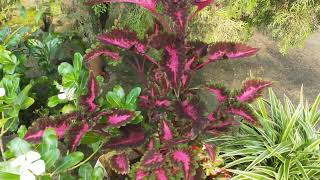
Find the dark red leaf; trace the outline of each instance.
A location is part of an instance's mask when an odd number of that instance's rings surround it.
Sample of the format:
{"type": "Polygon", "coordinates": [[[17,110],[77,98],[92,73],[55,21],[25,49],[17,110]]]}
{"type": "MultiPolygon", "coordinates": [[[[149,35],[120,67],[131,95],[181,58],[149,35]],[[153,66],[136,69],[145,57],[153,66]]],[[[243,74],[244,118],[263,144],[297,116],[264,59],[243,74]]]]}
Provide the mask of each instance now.
{"type": "Polygon", "coordinates": [[[41,139],[44,132],[47,128],[54,128],[59,139],[63,138],[66,132],[69,127],[72,120],[74,120],[78,119],[81,115],[78,113],[72,113],[70,114],[69,114],[53,118],[54,117],[46,117],[36,120],[28,130],[24,138],[29,141],[36,142],[36,143],[40,142],[41,139]]]}
{"type": "Polygon", "coordinates": [[[128,126],[125,126],[120,129],[123,133],[123,135],[122,136],[117,138],[112,138],[109,142],[108,141],[104,147],[106,148],[115,149],[120,149],[130,147],[135,147],[140,145],[145,142],[146,137],[146,133],[143,129],[142,127],[138,126],[130,125],[126,125],[128,126]]]}
{"type": "Polygon", "coordinates": [[[183,150],[176,150],[172,152],[173,160],[174,160],[179,163],[182,163],[185,177],[184,178],[185,180],[189,180],[191,176],[192,166],[192,156],[189,151],[183,150]]]}
{"type": "Polygon", "coordinates": [[[215,161],[216,155],[216,148],[212,146],[214,145],[206,144],[205,142],[204,147],[205,145],[205,150],[206,150],[211,160],[211,161],[215,161]]]}
{"type": "Polygon", "coordinates": [[[109,164],[112,170],[114,170],[116,173],[124,175],[129,173],[130,166],[129,159],[125,153],[120,153],[115,155],[110,158],[109,164]]]}
{"type": "Polygon", "coordinates": [[[162,153],[159,152],[155,150],[148,150],[144,155],[141,160],[141,165],[143,168],[150,169],[155,169],[160,167],[164,161],[165,159],[162,153]]]}
{"type": "Polygon", "coordinates": [[[76,148],[79,144],[81,139],[89,129],[89,125],[87,123],[83,122],[79,122],[77,123],[73,123],[68,130],[65,136],[65,140],[69,147],[71,151],[77,150],[76,149],[76,148]]]}
{"type": "Polygon", "coordinates": [[[168,75],[171,81],[171,84],[176,87],[178,86],[182,75],[183,65],[179,56],[178,49],[174,46],[176,45],[170,45],[165,47],[165,55],[166,69],[168,73],[168,75]]]}
{"type": "Polygon", "coordinates": [[[227,99],[229,95],[227,94],[229,94],[224,86],[223,86],[219,84],[212,84],[207,87],[209,92],[213,93],[216,97],[219,103],[221,103],[227,100],[227,99]]]}
{"type": "Polygon", "coordinates": [[[159,123],[161,123],[160,126],[160,139],[165,142],[167,142],[173,139],[174,134],[172,129],[172,125],[166,120],[163,120],[159,123]]]}
{"type": "Polygon", "coordinates": [[[98,82],[97,84],[96,79],[92,73],[91,73],[89,77],[88,84],[87,82],[88,92],[85,96],[81,97],[81,104],[88,108],[88,111],[91,112],[95,111],[97,107],[97,106],[94,101],[98,95],[97,95],[99,92],[98,82]]]}
{"type": "Polygon", "coordinates": [[[120,58],[120,56],[118,52],[114,52],[110,50],[106,49],[97,49],[99,50],[94,50],[89,53],[85,56],[85,58],[88,62],[93,60],[102,55],[112,58],[114,60],[119,60],[120,58]]]}
{"type": "Polygon", "coordinates": [[[197,70],[202,68],[204,65],[223,59],[235,59],[240,58],[249,57],[255,54],[256,54],[259,49],[250,47],[246,45],[238,43],[228,43],[222,42],[224,43],[217,43],[209,47],[209,55],[207,60],[200,64],[196,67],[197,70]]]}
{"type": "Polygon", "coordinates": [[[160,168],[156,170],[155,169],[156,180],[169,180],[168,176],[167,175],[165,170],[161,168],[160,168]]]}
{"type": "Polygon", "coordinates": [[[247,121],[250,123],[255,124],[259,123],[258,122],[257,118],[256,117],[250,108],[244,105],[240,105],[242,106],[235,107],[231,107],[226,111],[232,114],[237,115],[242,117],[247,121]]]}
{"type": "Polygon", "coordinates": [[[251,102],[260,96],[261,96],[262,91],[263,89],[272,85],[272,82],[268,81],[265,81],[257,79],[251,79],[253,80],[248,80],[243,83],[243,88],[241,92],[236,97],[236,99],[240,102],[251,102]]]}
{"type": "Polygon", "coordinates": [[[132,120],[133,116],[134,116],[134,112],[127,110],[114,110],[113,112],[107,115],[107,124],[112,127],[117,127],[121,126],[125,124],[131,120],[132,120]]]}
{"type": "Polygon", "coordinates": [[[136,33],[131,31],[125,30],[114,30],[108,33],[101,34],[97,36],[97,39],[104,43],[108,45],[112,45],[117,46],[124,49],[128,50],[134,47],[138,53],[144,54],[146,52],[146,48],[144,44],[141,42],[139,40],[136,33]]]}
{"type": "Polygon", "coordinates": [[[149,173],[141,169],[138,169],[136,172],[135,176],[136,180],[145,180],[145,178],[149,176],[149,173]]]}

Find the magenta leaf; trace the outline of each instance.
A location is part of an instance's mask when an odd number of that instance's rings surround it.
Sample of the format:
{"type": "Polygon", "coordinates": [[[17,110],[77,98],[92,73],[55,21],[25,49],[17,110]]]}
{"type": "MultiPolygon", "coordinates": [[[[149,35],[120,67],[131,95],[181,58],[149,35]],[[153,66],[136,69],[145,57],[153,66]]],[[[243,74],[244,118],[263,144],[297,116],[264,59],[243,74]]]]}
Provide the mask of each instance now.
{"type": "Polygon", "coordinates": [[[95,111],[97,107],[97,106],[94,101],[98,95],[99,90],[98,83],[97,84],[96,79],[92,73],[91,73],[89,77],[88,83],[87,84],[88,90],[87,94],[82,97],[81,98],[81,104],[88,108],[88,111],[91,112],[95,111]]]}
{"type": "Polygon", "coordinates": [[[123,125],[130,121],[134,116],[134,112],[126,110],[114,110],[112,113],[107,115],[107,124],[112,127],[118,127],[123,125]]]}
{"type": "Polygon", "coordinates": [[[251,102],[260,96],[261,96],[262,91],[263,89],[272,85],[272,82],[260,80],[258,79],[251,79],[253,80],[248,80],[243,83],[243,88],[241,92],[236,97],[236,99],[240,102],[251,102]]]}
{"type": "Polygon", "coordinates": [[[224,86],[223,86],[219,84],[211,84],[213,85],[209,85],[207,88],[209,92],[213,93],[216,97],[219,103],[221,103],[227,100],[227,99],[229,95],[227,94],[229,94],[224,86]]]}
{"type": "Polygon", "coordinates": [[[136,172],[135,176],[136,180],[143,180],[150,175],[149,174],[149,173],[141,169],[138,169],[136,172]]]}
{"type": "Polygon", "coordinates": [[[155,101],[155,105],[158,107],[164,107],[165,108],[170,106],[171,105],[171,101],[167,100],[168,99],[164,99],[162,100],[158,99],[155,101]]]}
{"type": "Polygon", "coordinates": [[[97,39],[104,43],[108,45],[112,45],[117,46],[124,49],[128,50],[134,47],[138,53],[144,54],[146,52],[146,48],[144,44],[141,42],[139,40],[136,33],[126,30],[114,30],[108,33],[101,34],[97,36],[97,39]]]}
{"type": "Polygon", "coordinates": [[[155,150],[148,150],[144,155],[141,160],[141,165],[143,168],[150,169],[155,169],[160,167],[164,161],[165,159],[162,153],[159,152],[155,150]]]}
{"type": "Polygon", "coordinates": [[[152,150],[155,149],[155,139],[154,138],[150,138],[149,143],[148,141],[147,148],[148,150],[152,150]]]}
{"type": "Polygon", "coordinates": [[[184,172],[185,180],[189,180],[191,178],[192,162],[192,156],[188,151],[184,150],[176,150],[172,152],[173,160],[174,160],[179,163],[182,163],[184,172]]]}
{"type": "Polygon", "coordinates": [[[160,129],[160,139],[165,142],[167,142],[173,139],[174,133],[173,135],[172,126],[167,120],[163,120],[159,123],[161,123],[160,127],[159,131],[160,129]]]}
{"type": "Polygon", "coordinates": [[[205,150],[206,150],[211,160],[211,161],[215,161],[216,155],[216,149],[213,145],[207,144],[205,142],[204,147],[205,145],[205,150]]]}
{"type": "Polygon", "coordinates": [[[168,75],[171,81],[171,84],[176,87],[179,85],[179,81],[182,75],[182,70],[183,66],[181,62],[181,60],[179,56],[178,49],[174,46],[176,45],[168,45],[170,46],[166,46],[165,50],[166,54],[165,59],[166,65],[166,69],[168,73],[168,75]]]}
{"type": "Polygon", "coordinates": [[[147,9],[153,13],[156,13],[157,0],[91,0],[86,3],[88,5],[93,5],[103,3],[111,3],[122,2],[133,3],[143,7],[147,9]]]}
{"type": "Polygon", "coordinates": [[[158,169],[153,172],[155,172],[156,180],[169,180],[168,176],[167,175],[165,170],[161,168],[158,169]]]}
{"type": "Polygon", "coordinates": [[[97,58],[102,55],[109,57],[114,60],[119,60],[120,58],[120,56],[118,52],[114,52],[110,50],[106,49],[97,49],[99,50],[94,50],[88,53],[85,57],[85,58],[87,61],[88,62],[93,60],[97,58]]]}
{"type": "Polygon", "coordinates": [[[122,137],[112,138],[109,142],[108,141],[104,147],[106,148],[115,149],[121,149],[129,147],[135,147],[140,145],[145,142],[146,136],[147,136],[145,131],[144,131],[142,127],[138,126],[130,125],[126,125],[128,126],[125,126],[120,129],[123,133],[122,137]]]}
{"type": "Polygon", "coordinates": [[[258,121],[256,117],[250,108],[251,107],[244,106],[246,105],[240,105],[242,106],[235,107],[231,107],[226,111],[232,114],[240,116],[244,118],[244,119],[250,123],[254,124],[258,124],[258,121]]]}
{"type": "Polygon", "coordinates": [[[82,137],[87,133],[89,129],[89,125],[87,123],[83,122],[79,122],[77,123],[73,123],[68,130],[65,136],[65,140],[68,145],[70,150],[74,151],[79,144],[82,137]]]}
{"type": "Polygon", "coordinates": [[[129,159],[125,153],[119,153],[121,154],[117,154],[111,157],[109,161],[109,164],[112,170],[114,170],[116,173],[124,175],[129,173],[130,166],[129,159]]]}
{"type": "Polygon", "coordinates": [[[193,0],[194,2],[193,1],[194,5],[198,6],[197,7],[197,10],[194,12],[190,18],[190,19],[196,15],[196,14],[207,6],[214,2],[214,0],[193,0]]]}
{"type": "Polygon", "coordinates": [[[205,65],[222,59],[235,59],[240,58],[249,57],[255,54],[256,54],[259,49],[250,47],[246,45],[238,43],[228,43],[224,42],[222,43],[220,42],[210,46],[209,51],[209,55],[207,60],[200,64],[196,67],[197,70],[200,69],[205,65]]]}
{"type": "Polygon", "coordinates": [[[69,114],[54,118],[52,117],[46,117],[36,120],[28,130],[24,138],[29,141],[36,142],[36,143],[40,142],[41,139],[44,132],[47,128],[54,128],[59,139],[63,138],[66,132],[69,127],[72,120],[76,120],[80,115],[77,113],[72,113],[70,114],[69,114]]]}

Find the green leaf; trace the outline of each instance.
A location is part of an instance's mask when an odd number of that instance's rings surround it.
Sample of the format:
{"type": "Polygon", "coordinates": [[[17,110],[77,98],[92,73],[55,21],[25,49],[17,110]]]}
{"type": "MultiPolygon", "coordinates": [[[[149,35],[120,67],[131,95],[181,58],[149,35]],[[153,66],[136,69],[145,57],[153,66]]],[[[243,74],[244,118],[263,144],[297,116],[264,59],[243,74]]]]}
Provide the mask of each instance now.
{"type": "Polygon", "coordinates": [[[260,174],[258,174],[254,172],[243,171],[230,169],[228,169],[226,170],[235,174],[238,174],[245,177],[250,179],[251,180],[273,180],[273,179],[267,176],[260,174]]]}
{"type": "Polygon", "coordinates": [[[8,143],[7,146],[10,150],[10,151],[14,153],[16,157],[17,156],[22,155],[30,151],[31,151],[32,146],[26,141],[20,138],[17,137],[15,138],[8,143]]]}
{"type": "Polygon", "coordinates": [[[125,97],[125,93],[123,88],[119,85],[115,85],[113,89],[113,92],[119,97],[117,98],[124,99],[125,97]]]}
{"type": "Polygon", "coordinates": [[[78,172],[79,175],[81,180],[91,180],[92,178],[93,168],[90,163],[86,163],[82,165],[81,165],[78,172]]]}
{"type": "Polygon", "coordinates": [[[123,102],[121,98],[119,98],[119,96],[114,92],[108,92],[106,96],[108,106],[110,107],[108,108],[121,108],[122,106],[122,102],[123,102]]]}
{"type": "Polygon", "coordinates": [[[104,176],[104,172],[103,168],[98,166],[99,167],[96,167],[94,168],[92,176],[92,180],[102,180],[104,176]]]}
{"type": "Polygon", "coordinates": [[[136,104],[138,97],[139,96],[141,92],[141,88],[139,87],[135,87],[137,88],[132,89],[129,93],[126,98],[126,102],[125,103],[127,108],[130,109],[134,109],[136,108],[136,104]]]}
{"type": "Polygon", "coordinates": [[[69,154],[65,157],[64,158],[60,164],[56,169],[55,172],[60,172],[68,169],[69,168],[70,168],[76,165],[80,162],[81,162],[84,157],[84,154],[81,152],[73,152],[69,154]]]}
{"type": "Polygon", "coordinates": [[[61,63],[58,67],[58,73],[63,76],[68,74],[72,73],[74,69],[73,66],[66,62],[61,63]]]}
{"type": "Polygon", "coordinates": [[[102,139],[102,137],[96,133],[95,133],[91,131],[87,133],[86,133],[81,140],[81,144],[92,144],[97,142],[102,139]]]}
{"type": "Polygon", "coordinates": [[[55,162],[56,163],[60,156],[60,152],[59,149],[52,149],[50,150],[46,152],[45,151],[43,155],[42,153],[41,159],[44,160],[46,169],[48,169],[54,166],[55,162]]]}
{"type": "Polygon", "coordinates": [[[19,137],[19,138],[23,139],[26,133],[27,133],[27,129],[25,125],[21,125],[18,130],[17,133],[19,137]]]}
{"type": "Polygon", "coordinates": [[[65,101],[59,99],[57,95],[54,96],[50,97],[48,100],[48,107],[54,107],[59,104],[65,101]]]}
{"type": "Polygon", "coordinates": [[[28,97],[29,92],[32,87],[32,85],[30,84],[28,85],[20,92],[15,100],[15,104],[20,105],[20,107],[28,107],[29,104],[34,102],[33,98],[32,100],[28,99],[30,100],[26,100],[30,97],[28,97]],[[31,102],[26,102],[26,101],[30,101],[31,102]],[[24,105],[22,104],[27,103],[24,105]]]}
{"type": "Polygon", "coordinates": [[[33,104],[34,104],[35,100],[33,98],[29,97],[27,97],[21,106],[21,109],[24,110],[28,108],[33,104]]]}
{"type": "Polygon", "coordinates": [[[80,72],[82,68],[83,57],[82,56],[80,53],[76,53],[74,54],[73,65],[75,70],[80,72]]]}
{"type": "Polygon", "coordinates": [[[40,146],[40,150],[41,154],[42,155],[50,150],[54,150],[58,148],[58,139],[55,130],[53,128],[49,128],[44,131],[44,132],[40,146]]]}
{"type": "Polygon", "coordinates": [[[20,175],[6,172],[4,172],[0,170],[0,179],[5,180],[19,180],[20,179],[20,175]]]}

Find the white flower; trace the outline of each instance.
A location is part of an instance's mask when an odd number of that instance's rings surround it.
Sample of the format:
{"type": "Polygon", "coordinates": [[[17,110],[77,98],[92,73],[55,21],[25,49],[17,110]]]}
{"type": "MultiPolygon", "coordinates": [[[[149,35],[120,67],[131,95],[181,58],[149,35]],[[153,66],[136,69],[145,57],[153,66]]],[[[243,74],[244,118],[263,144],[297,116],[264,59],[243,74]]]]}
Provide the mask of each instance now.
{"type": "Polygon", "coordinates": [[[0,97],[1,97],[5,96],[6,92],[4,88],[0,88],[0,97]]]}
{"type": "Polygon", "coordinates": [[[44,161],[40,159],[41,157],[39,153],[34,151],[30,151],[23,155],[21,155],[19,156],[10,163],[12,167],[16,167],[19,168],[20,180],[36,180],[36,176],[39,175],[43,174],[45,171],[45,165],[44,161]]]}
{"type": "Polygon", "coordinates": [[[63,93],[58,94],[58,98],[61,100],[70,100],[68,101],[75,99],[75,94],[76,88],[67,88],[65,89],[61,88],[60,91],[61,92],[63,93]]]}

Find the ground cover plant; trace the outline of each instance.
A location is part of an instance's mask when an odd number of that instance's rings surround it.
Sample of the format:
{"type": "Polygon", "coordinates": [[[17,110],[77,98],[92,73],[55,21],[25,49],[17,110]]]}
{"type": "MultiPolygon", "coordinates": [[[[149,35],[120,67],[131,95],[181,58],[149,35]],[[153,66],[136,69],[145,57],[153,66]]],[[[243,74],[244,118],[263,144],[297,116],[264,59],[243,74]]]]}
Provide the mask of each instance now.
{"type": "Polygon", "coordinates": [[[319,179],[320,172],[319,167],[320,163],[319,158],[320,154],[319,147],[320,140],[318,126],[320,115],[318,109],[319,108],[320,96],[318,96],[313,104],[305,103],[303,97],[303,93],[301,93],[301,98],[300,103],[295,107],[287,96],[282,103],[271,89],[269,92],[269,100],[259,99],[254,110],[261,127],[251,126],[253,125],[245,123],[241,124],[239,134],[233,137],[229,136],[224,136],[210,139],[210,142],[219,144],[220,152],[220,157],[224,159],[225,163],[224,168],[228,171],[238,175],[232,178],[235,179],[293,179],[319,179]]]}

